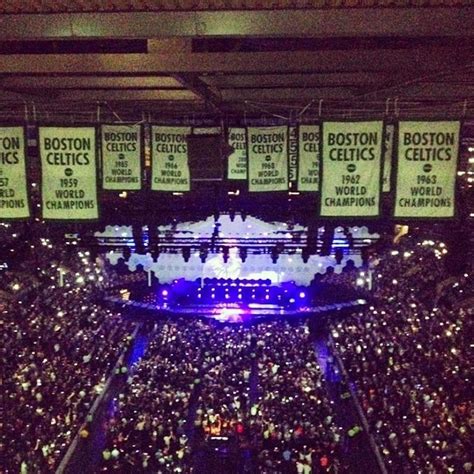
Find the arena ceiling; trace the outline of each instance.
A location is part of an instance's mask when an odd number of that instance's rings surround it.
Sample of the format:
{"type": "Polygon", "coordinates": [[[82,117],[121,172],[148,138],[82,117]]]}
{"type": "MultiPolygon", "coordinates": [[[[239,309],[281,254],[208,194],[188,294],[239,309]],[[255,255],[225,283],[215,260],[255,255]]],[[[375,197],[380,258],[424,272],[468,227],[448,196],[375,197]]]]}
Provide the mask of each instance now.
{"type": "Polygon", "coordinates": [[[470,117],[474,114],[474,8],[472,1],[440,0],[409,0],[393,2],[389,0],[249,1],[104,1],[77,1],[19,1],[1,2],[0,29],[0,118],[25,113],[24,104],[33,104],[28,113],[53,117],[58,114],[93,113],[99,103],[104,113],[158,116],[191,114],[252,115],[269,113],[287,118],[332,115],[353,117],[369,115],[450,115],[470,117]]]}

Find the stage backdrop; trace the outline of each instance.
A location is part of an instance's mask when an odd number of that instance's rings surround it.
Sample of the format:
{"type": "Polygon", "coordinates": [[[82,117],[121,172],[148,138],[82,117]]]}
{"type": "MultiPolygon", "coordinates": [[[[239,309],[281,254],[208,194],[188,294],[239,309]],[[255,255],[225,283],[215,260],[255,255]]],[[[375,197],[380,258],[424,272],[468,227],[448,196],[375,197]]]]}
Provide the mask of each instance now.
{"type": "MultiPolygon", "coordinates": [[[[151,270],[162,283],[169,283],[178,278],[184,278],[191,280],[202,277],[261,279],[269,278],[274,284],[287,281],[294,281],[298,284],[308,285],[317,273],[323,274],[329,266],[335,267],[335,273],[340,273],[348,259],[352,259],[357,267],[362,266],[360,256],[352,255],[349,251],[342,227],[336,229],[333,246],[344,248],[344,257],[341,264],[337,265],[334,256],[325,257],[311,256],[308,263],[304,263],[300,254],[288,255],[281,255],[274,265],[269,254],[255,255],[248,255],[246,261],[242,262],[235,247],[230,252],[228,263],[224,263],[222,255],[210,253],[204,265],[200,260],[198,251],[192,254],[189,262],[184,262],[182,254],[162,254],[155,263],[150,254],[140,255],[133,253],[127,265],[131,272],[136,271],[138,265],[142,265],[145,270],[151,270]]],[[[257,237],[264,238],[280,235],[285,235],[289,242],[291,238],[284,223],[276,222],[268,223],[249,216],[244,223],[238,215],[232,223],[229,216],[222,216],[219,221],[221,225],[220,235],[228,238],[231,246],[232,239],[253,238],[257,237]]],[[[211,235],[214,228],[214,219],[210,216],[207,220],[193,223],[187,222],[178,224],[176,233],[186,237],[194,236],[211,235]]],[[[129,238],[130,245],[133,245],[132,228],[124,226],[120,227],[108,226],[104,233],[96,233],[96,237],[112,236],[129,238]]],[[[377,238],[379,234],[369,234],[366,227],[355,227],[350,230],[355,238],[377,238]]],[[[122,256],[122,252],[107,252],[106,259],[115,265],[122,256]]],[[[159,232],[171,231],[171,226],[161,226],[159,232]]],[[[303,227],[295,226],[295,230],[303,230],[303,227]]]]}

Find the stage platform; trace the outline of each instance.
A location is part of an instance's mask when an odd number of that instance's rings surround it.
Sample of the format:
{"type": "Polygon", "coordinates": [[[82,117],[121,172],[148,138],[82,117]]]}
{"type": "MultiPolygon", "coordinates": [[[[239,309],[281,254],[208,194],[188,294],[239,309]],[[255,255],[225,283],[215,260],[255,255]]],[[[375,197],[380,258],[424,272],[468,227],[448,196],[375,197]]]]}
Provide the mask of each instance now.
{"type": "Polygon", "coordinates": [[[105,302],[116,305],[122,309],[127,308],[165,316],[195,316],[213,319],[217,321],[228,323],[240,323],[249,322],[254,319],[285,317],[307,317],[315,315],[320,315],[337,312],[343,310],[360,308],[366,305],[367,301],[363,299],[333,304],[314,306],[284,307],[274,304],[263,304],[251,303],[247,305],[241,305],[233,303],[198,304],[176,305],[163,304],[159,305],[130,300],[126,300],[118,297],[109,296],[104,298],[105,302]]]}

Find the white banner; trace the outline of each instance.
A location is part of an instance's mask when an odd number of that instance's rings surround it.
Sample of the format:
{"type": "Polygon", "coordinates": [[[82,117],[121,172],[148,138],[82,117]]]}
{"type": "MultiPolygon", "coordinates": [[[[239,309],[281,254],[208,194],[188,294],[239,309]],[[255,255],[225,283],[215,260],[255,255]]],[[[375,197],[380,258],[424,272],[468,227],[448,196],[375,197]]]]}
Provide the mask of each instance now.
{"type": "Polygon", "coordinates": [[[455,194],[456,176],[460,137],[460,121],[433,121],[429,122],[413,121],[399,122],[398,133],[398,149],[397,172],[396,199],[394,213],[395,217],[420,218],[445,218],[454,217],[455,211],[455,194]]]}
{"type": "Polygon", "coordinates": [[[0,219],[19,219],[28,218],[30,214],[28,198],[26,172],[25,143],[25,131],[23,127],[19,126],[14,126],[10,127],[0,127],[0,219]]]}
{"type": "Polygon", "coordinates": [[[97,191],[97,167],[96,144],[96,131],[94,127],[54,127],[39,127],[39,150],[41,159],[42,179],[42,213],[44,219],[59,220],[90,220],[99,218],[97,191]]]}
{"type": "Polygon", "coordinates": [[[191,131],[191,127],[151,126],[151,146],[152,178],[151,189],[157,191],[185,192],[190,190],[190,175],[188,163],[187,138],[191,131]]]}
{"type": "Polygon", "coordinates": [[[276,126],[274,127],[250,127],[247,129],[248,145],[248,168],[249,192],[260,192],[283,191],[288,190],[288,126],[276,126]]]}
{"type": "Polygon", "coordinates": [[[395,127],[392,123],[385,126],[384,138],[385,142],[384,152],[383,171],[383,178],[382,191],[386,193],[390,192],[391,188],[391,178],[392,162],[394,143],[395,127]]]}
{"type": "Polygon", "coordinates": [[[141,145],[141,125],[102,125],[101,130],[101,137],[103,188],[107,190],[141,190],[141,158],[142,154],[141,145]]]}
{"type": "Polygon", "coordinates": [[[227,176],[229,180],[247,180],[247,147],[246,128],[229,128],[227,132],[227,143],[235,150],[228,158],[228,169],[227,176]]]}
{"type": "Polygon", "coordinates": [[[322,126],[322,171],[321,194],[321,216],[328,217],[374,217],[379,215],[381,179],[381,166],[383,131],[383,121],[371,121],[369,122],[324,122],[322,126]]]}
{"type": "Polygon", "coordinates": [[[289,163],[289,179],[292,183],[297,181],[298,159],[298,128],[295,126],[290,126],[289,129],[289,135],[288,139],[289,141],[288,145],[289,163]]]}
{"type": "Polygon", "coordinates": [[[300,125],[298,135],[298,191],[305,191],[314,192],[319,191],[319,181],[320,145],[320,129],[319,125],[300,125]]]}

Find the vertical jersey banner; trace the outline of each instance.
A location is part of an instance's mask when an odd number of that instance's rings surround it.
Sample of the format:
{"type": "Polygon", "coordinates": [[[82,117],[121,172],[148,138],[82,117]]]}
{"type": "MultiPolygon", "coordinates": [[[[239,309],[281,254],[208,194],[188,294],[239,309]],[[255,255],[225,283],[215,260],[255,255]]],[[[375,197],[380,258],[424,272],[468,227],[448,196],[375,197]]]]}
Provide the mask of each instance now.
{"type": "Polygon", "coordinates": [[[90,220],[99,218],[97,192],[97,165],[96,142],[96,131],[94,127],[54,127],[39,127],[39,150],[41,159],[42,179],[42,214],[44,219],[61,220],[90,220]]]}
{"type": "Polygon", "coordinates": [[[324,122],[322,126],[322,161],[321,204],[321,216],[330,217],[374,217],[379,215],[381,175],[381,162],[383,134],[383,121],[368,121],[366,122],[324,122]]]}
{"type": "Polygon", "coordinates": [[[292,125],[289,129],[289,142],[288,146],[289,162],[289,179],[292,183],[297,181],[298,157],[298,128],[292,125]]]}
{"type": "Polygon", "coordinates": [[[103,189],[110,190],[128,190],[132,191],[141,189],[141,158],[142,156],[141,125],[125,125],[102,125],[101,130],[102,172],[103,189]]]}
{"type": "Polygon", "coordinates": [[[30,214],[28,198],[26,172],[25,143],[24,127],[17,126],[15,127],[0,127],[0,219],[19,219],[28,218],[30,214]]]}
{"type": "Polygon", "coordinates": [[[247,179],[247,140],[245,128],[229,128],[227,134],[227,142],[234,150],[228,158],[228,169],[227,176],[229,180],[243,180],[247,179]]]}
{"type": "Polygon", "coordinates": [[[300,125],[298,133],[298,191],[305,191],[314,192],[319,191],[319,182],[320,142],[320,129],[319,125],[300,125]]]}
{"type": "Polygon", "coordinates": [[[386,193],[390,192],[391,188],[391,175],[392,165],[393,149],[394,141],[395,127],[392,123],[385,126],[384,139],[384,151],[383,172],[383,176],[382,191],[386,193]]]}
{"type": "Polygon", "coordinates": [[[247,129],[248,143],[248,169],[249,191],[254,192],[288,191],[288,126],[276,126],[274,127],[250,127],[247,129]]]}
{"type": "Polygon", "coordinates": [[[152,166],[151,189],[157,191],[183,192],[190,191],[190,175],[188,161],[187,137],[191,132],[191,127],[151,126],[151,158],[152,166]]]}
{"type": "Polygon", "coordinates": [[[395,217],[422,218],[445,218],[454,217],[455,209],[455,190],[457,163],[460,139],[460,122],[456,121],[423,122],[415,121],[399,122],[396,197],[394,213],[395,217]]]}

